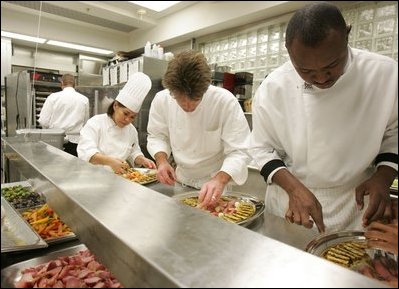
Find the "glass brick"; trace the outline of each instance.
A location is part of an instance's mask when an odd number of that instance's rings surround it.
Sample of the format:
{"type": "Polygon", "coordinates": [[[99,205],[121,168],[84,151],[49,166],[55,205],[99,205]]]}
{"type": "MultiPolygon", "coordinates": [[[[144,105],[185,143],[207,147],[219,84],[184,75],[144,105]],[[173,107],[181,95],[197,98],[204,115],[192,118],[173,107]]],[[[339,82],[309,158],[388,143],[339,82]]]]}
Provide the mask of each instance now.
{"type": "Polygon", "coordinates": [[[396,5],[387,5],[389,6],[378,7],[376,10],[376,17],[379,18],[389,16],[397,16],[397,10],[396,5]]]}
{"type": "Polygon", "coordinates": [[[229,47],[230,49],[237,48],[238,44],[237,39],[236,37],[233,37],[229,39],[229,47]]]}
{"type": "Polygon", "coordinates": [[[247,44],[247,39],[246,35],[241,35],[239,36],[238,37],[238,47],[246,46],[247,44]]]}
{"type": "Polygon", "coordinates": [[[257,65],[258,67],[262,67],[267,65],[267,57],[259,57],[258,59],[258,63],[257,65]]]}
{"type": "Polygon", "coordinates": [[[369,9],[364,9],[359,12],[359,21],[369,21],[373,20],[374,16],[374,9],[372,8],[367,8],[369,9]]]}
{"type": "Polygon", "coordinates": [[[375,48],[377,53],[385,51],[392,51],[393,45],[393,37],[391,36],[389,37],[379,38],[375,39],[375,48]]]}
{"type": "Polygon", "coordinates": [[[260,43],[267,42],[268,40],[268,32],[267,28],[265,29],[263,29],[259,30],[257,39],[259,44],[260,43]]]}
{"type": "Polygon", "coordinates": [[[359,24],[358,29],[357,37],[359,38],[370,37],[372,36],[373,27],[373,23],[371,22],[367,23],[359,24]]]}
{"type": "Polygon", "coordinates": [[[279,65],[279,55],[277,54],[269,54],[268,57],[268,66],[275,66],[279,65]]]}
{"type": "Polygon", "coordinates": [[[246,64],[246,68],[254,68],[256,65],[256,58],[249,58],[251,59],[247,59],[246,64]]]}
{"type": "Polygon", "coordinates": [[[269,42],[269,50],[268,48],[269,53],[278,53],[279,51],[279,41],[272,41],[274,42],[269,42]]]}
{"type": "Polygon", "coordinates": [[[257,55],[266,55],[268,50],[267,47],[268,46],[267,43],[260,43],[262,44],[258,44],[258,48],[257,55]]]}
{"type": "Polygon", "coordinates": [[[389,33],[390,34],[394,32],[395,24],[395,20],[393,19],[389,19],[382,21],[378,21],[376,24],[376,34],[378,35],[385,34],[389,33]]]}
{"type": "Polygon", "coordinates": [[[269,40],[279,40],[280,38],[280,27],[278,26],[270,26],[269,29],[269,40]]]}
{"type": "Polygon", "coordinates": [[[256,47],[254,44],[253,46],[249,46],[247,51],[247,55],[245,56],[250,57],[255,57],[256,55],[256,47]]]}
{"type": "Polygon", "coordinates": [[[237,53],[235,49],[231,50],[229,50],[229,59],[232,60],[236,60],[237,58],[237,53]]]}
{"type": "Polygon", "coordinates": [[[229,43],[227,39],[223,40],[221,42],[221,48],[222,52],[224,50],[228,50],[229,48],[229,43]]]}
{"type": "Polygon", "coordinates": [[[247,45],[253,45],[257,43],[257,36],[256,32],[250,32],[252,33],[248,33],[247,41],[247,45]]]}
{"type": "Polygon", "coordinates": [[[246,58],[246,49],[244,46],[243,48],[239,48],[237,52],[237,58],[241,59],[242,58],[246,58]]]}
{"type": "Polygon", "coordinates": [[[354,47],[360,49],[365,50],[372,51],[372,41],[371,39],[367,39],[367,40],[356,41],[354,47]]]}

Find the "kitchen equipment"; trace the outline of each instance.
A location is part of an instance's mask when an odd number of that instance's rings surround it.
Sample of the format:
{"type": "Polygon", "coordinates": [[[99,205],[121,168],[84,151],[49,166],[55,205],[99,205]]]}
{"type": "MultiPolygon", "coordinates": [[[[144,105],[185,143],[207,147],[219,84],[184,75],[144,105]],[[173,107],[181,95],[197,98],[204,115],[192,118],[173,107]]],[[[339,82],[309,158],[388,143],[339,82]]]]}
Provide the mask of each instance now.
{"type": "Polygon", "coordinates": [[[21,135],[25,141],[38,141],[40,140],[45,142],[57,148],[62,150],[63,148],[64,141],[65,131],[61,129],[56,129],[52,128],[54,129],[20,129],[16,131],[16,135],[21,135]]]}

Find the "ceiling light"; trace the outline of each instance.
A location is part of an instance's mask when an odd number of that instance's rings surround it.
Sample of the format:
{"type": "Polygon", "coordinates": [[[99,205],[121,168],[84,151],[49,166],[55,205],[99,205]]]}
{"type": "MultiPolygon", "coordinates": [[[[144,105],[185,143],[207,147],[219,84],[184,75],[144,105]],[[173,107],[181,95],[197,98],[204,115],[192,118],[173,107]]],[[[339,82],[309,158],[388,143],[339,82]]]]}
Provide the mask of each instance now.
{"type": "Polygon", "coordinates": [[[130,2],[138,5],[155,11],[158,12],[162,11],[168,8],[181,2],[182,1],[128,1],[130,2]]]}
{"type": "Polygon", "coordinates": [[[43,44],[46,40],[47,41],[46,39],[37,37],[30,36],[14,33],[11,32],[1,31],[1,36],[4,37],[8,37],[10,38],[23,40],[32,42],[39,43],[43,44]]]}
{"type": "Polygon", "coordinates": [[[96,48],[80,45],[64,42],[49,40],[46,44],[52,45],[69,48],[90,52],[107,55],[113,53],[113,51],[102,49],[96,48]]]}

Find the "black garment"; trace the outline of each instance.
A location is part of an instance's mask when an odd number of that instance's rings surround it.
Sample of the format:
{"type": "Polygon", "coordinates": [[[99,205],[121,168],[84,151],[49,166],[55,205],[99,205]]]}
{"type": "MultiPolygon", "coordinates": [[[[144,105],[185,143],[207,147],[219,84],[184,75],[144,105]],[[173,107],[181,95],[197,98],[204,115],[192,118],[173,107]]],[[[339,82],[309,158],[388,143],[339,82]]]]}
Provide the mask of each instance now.
{"type": "Polygon", "coordinates": [[[77,153],[77,145],[79,145],[71,142],[66,142],[68,143],[65,143],[63,147],[65,152],[66,152],[77,157],[78,156],[77,153]]]}

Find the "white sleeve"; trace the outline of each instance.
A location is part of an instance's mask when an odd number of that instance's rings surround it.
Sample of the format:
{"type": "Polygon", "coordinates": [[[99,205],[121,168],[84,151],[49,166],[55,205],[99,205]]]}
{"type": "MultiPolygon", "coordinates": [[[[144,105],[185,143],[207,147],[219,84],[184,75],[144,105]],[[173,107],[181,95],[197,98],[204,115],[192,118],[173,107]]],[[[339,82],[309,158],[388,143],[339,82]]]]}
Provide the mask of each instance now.
{"type": "Polygon", "coordinates": [[[229,108],[226,112],[222,129],[222,139],[224,147],[224,153],[225,157],[222,166],[220,170],[225,172],[231,176],[234,182],[238,185],[244,184],[248,176],[248,170],[247,166],[249,162],[249,158],[246,152],[246,146],[250,131],[247,121],[241,107],[237,101],[234,101],[229,104],[229,108]]]}
{"type": "Polygon", "coordinates": [[[151,108],[150,108],[148,125],[147,129],[148,133],[147,144],[147,149],[151,156],[155,159],[155,154],[159,152],[165,152],[169,158],[171,152],[171,148],[170,143],[168,123],[167,115],[168,111],[167,105],[161,101],[165,99],[166,95],[157,94],[151,104],[151,108]]]}
{"type": "Polygon", "coordinates": [[[45,101],[40,113],[40,115],[38,121],[43,128],[49,128],[50,126],[50,122],[53,110],[53,99],[52,95],[49,95],[45,101]]]}
{"type": "Polygon", "coordinates": [[[127,159],[133,162],[134,164],[135,159],[139,156],[143,155],[139,144],[138,133],[135,127],[133,125],[132,131],[133,132],[131,132],[134,138],[134,144],[132,148],[132,152],[130,155],[127,159]]]}
{"type": "Polygon", "coordinates": [[[99,147],[100,130],[100,126],[91,119],[90,119],[82,129],[80,132],[80,137],[79,142],[77,148],[78,157],[83,160],[89,161],[92,156],[100,151],[98,147],[99,147]]]}
{"type": "Polygon", "coordinates": [[[256,164],[256,167],[260,170],[266,181],[269,181],[269,175],[276,172],[278,168],[286,166],[285,165],[278,151],[282,151],[282,147],[278,140],[277,134],[273,126],[273,122],[269,116],[268,110],[273,108],[266,103],[267,92],[265,80],[258,89],[253,100],[252,109],[252,115],[253,125],[249,143],[249,147],[248,151],[256,164]]]}

